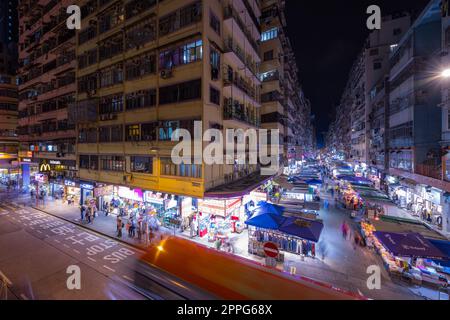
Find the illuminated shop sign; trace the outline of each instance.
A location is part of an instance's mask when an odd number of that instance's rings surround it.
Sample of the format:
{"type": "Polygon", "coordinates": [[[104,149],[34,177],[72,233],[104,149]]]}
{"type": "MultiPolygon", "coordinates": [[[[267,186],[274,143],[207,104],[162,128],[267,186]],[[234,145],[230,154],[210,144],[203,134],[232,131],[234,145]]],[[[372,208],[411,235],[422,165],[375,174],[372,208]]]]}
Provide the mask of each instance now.
{"type": "Polygon", "coordinates": [[[136,201],[143,202],[143,193],[141,189],[132,189],[125,187],[119,186],[118,189],[118,196],[123,198],[136,201]]]}
{"type": "Polygon", "coordinates": [[[64,182],[65,186],[71,187],[75,187],[76,185],[76,183],[72,181],[68,180],[65,180],[64,182]]]}
{"type": "Polygon", "coordinates": [[[144,194],[144,201],[148,203],[163,204],[164,204],[164,201],[167,197],[167,195],[164,196],[162,193],[156,193],[149,191],[145,191],[144,194]]]}
{"type": "Polygon", "coordinates": [[[39,167],[39,171],[42,172],[47,172],[51,171],[51,169],[50,164],[49,164],[45,161],[41,163],[39,167]]]}
{"type": "Polygon", "coordinates": [[[48,176],[45,174],[36,174],[35,177],[35,181],[39,183],[47,183],[48,181],[48,176]]]}
{"type": "Polygon", "coordinates": [[[87,190],[93,190],[94,188],[95,187],[91,184],[87,183],[80,183],[80,188],[87,190]]]}
{"type": "Polygon", "coordinates": [[[61,165],[61,161],[57,160],[51,160],[48,162],[52,165],[61,165]]]}

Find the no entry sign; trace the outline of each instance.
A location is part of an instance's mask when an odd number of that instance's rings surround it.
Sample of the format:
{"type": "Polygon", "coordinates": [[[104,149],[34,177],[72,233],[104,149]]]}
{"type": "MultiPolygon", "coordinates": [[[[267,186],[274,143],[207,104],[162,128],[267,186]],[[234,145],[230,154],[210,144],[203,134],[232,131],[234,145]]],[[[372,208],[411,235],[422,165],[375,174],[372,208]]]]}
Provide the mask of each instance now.
{"type": "Polygon", "coordinates": [[[278,249],[277,245],[271,242],[266,242],[263,247],[264,251],[264,252],[268,257],[275,258],[277,257],[279,253],[279,249],[278,249]]]}

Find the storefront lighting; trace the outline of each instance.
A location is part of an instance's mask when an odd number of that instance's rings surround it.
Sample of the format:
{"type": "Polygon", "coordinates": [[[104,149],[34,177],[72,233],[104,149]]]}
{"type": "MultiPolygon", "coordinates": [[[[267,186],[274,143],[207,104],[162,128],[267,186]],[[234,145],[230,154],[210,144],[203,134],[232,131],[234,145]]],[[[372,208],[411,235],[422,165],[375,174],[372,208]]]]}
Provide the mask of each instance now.
{"type": "Polygon", "coordinates": [[[162,252],[163,250],[164,252],[164,249],[162,245],[158,245],[160,246],[157,246],[158,251],[162,252]]]}

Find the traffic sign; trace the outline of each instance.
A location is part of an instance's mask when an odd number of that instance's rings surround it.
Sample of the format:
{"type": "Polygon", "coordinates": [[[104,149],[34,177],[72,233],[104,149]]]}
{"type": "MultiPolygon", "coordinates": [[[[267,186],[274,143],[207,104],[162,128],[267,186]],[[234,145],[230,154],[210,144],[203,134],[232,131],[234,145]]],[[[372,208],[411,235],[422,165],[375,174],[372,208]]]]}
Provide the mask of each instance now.
{"type": "Polygon", "coordinates": [[[275,258],[278,256],[279,252],[278,246],[274,243],[270,242],[266,242],[263,246],[264,252],[268,257],[275,258]]]}

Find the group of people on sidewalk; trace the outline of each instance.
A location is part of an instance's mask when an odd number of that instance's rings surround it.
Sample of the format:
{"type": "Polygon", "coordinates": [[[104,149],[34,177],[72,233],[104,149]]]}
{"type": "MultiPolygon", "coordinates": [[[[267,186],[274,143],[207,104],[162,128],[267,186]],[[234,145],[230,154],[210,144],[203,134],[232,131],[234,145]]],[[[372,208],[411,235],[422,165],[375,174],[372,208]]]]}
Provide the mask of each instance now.
{"type": "Polygon", "coordinates": [[[96,206],[83,204],[81,205],[80,206],[80,221],[81,223],[85,222],[89,224],[92,223],[97,215],[97,210],[96,206]]]}

